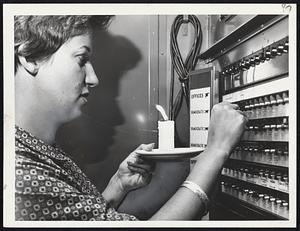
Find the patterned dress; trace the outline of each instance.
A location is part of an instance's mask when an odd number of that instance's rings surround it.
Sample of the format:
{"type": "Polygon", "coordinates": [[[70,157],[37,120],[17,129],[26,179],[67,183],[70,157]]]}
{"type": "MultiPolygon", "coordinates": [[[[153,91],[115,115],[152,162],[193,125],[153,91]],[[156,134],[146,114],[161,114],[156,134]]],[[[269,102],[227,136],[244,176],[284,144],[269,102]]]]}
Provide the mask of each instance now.
{"type": "Polygon", "coordinates": [[[118,220],[138,220],[134,216],[122,213],[118,213],[115,209],[111,207],[100,193],[87,177],[68,155],[60,149],[47,144],[32,135],[16,125],[15,130],[16,163],[15,200],[15,219],[18,220],[105,220],[113,221],[118,220]]]}

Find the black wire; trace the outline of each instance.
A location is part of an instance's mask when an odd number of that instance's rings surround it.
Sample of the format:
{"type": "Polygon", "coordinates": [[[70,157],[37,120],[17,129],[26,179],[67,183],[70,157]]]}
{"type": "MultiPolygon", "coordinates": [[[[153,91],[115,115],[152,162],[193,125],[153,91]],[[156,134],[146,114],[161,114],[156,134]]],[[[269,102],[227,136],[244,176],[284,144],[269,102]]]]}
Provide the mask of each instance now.
{"type": "Polygon", "coordinates": [[[184,98],[189,109],[189,84],[188,80],[190,71],[194,70],[197,62],[197,56],[200,51],[202,43],[202,35],[201,24],[198,18],[193,15],[189,15],[187,20],[184,19],[183,15],[177,15],[172,25],[171,29],[170,42],[170,46],[172,66],[170,90],[170,97],[169,114],[172,120],[175,120],[177,117],[181,108],[184,98]],[[194,26],[195,36],[194,41],[191,49],[189,52],[185,61],[183,61],[179,48],[178,49],[177,37],[180,27],[183,23],[190,23],[194,26]],[[173,103],[174,85],[174,70],[176,71],[179,80],[181,84],[181,87],[173,103]]]}
{"type": "Polygon", "coordinates": [[[173,102],[174,86],[174,69],[175,68],[171,67],[171,75],[170,90],[169,105],[169,117],[172,121],[173,119],[173,102]]]}

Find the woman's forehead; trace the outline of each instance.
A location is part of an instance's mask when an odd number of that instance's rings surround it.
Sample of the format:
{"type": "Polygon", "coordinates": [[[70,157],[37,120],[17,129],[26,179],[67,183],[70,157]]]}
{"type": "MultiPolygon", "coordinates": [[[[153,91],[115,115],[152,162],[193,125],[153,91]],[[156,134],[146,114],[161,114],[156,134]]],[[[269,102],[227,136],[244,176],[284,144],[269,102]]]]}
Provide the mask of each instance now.
{"type": "Polygon", "coordinates": [[[90,33],[85,33],[87,34],[79,35],[75,36],[71,38],[63,44],[63,46],[69,49],[74,50],[85,50],[90,53],[92,49],[92,41],[90,33]]]}

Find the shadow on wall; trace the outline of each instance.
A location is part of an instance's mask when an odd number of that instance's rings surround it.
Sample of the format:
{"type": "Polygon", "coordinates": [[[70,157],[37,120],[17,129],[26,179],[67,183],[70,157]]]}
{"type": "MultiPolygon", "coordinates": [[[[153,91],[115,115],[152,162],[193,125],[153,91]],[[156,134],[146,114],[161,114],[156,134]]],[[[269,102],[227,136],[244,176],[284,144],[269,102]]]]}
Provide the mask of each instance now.
{"type": "Polygon", "coordinates": [[[141,53],[129,40],[122,36],[115,36],[106,31],[95,31],[93,38],[93,52],[92,61],[95,72],[99,80],[99,84],[96,88],[92,89],[89,98],[89,103],[83,109],[83,115],[79,118],[64,125],[59,131],[57,135],[57,142],[66,152],[71,154],[78,165],[83,169],[88,164],[101,162],[107,158],[108,149],[114,142],[115,127],[121,125],[125,122],[122,114],[116,100],[119,94],[119,83],[125,72],[135,67],[141,58],[141,53]]]}

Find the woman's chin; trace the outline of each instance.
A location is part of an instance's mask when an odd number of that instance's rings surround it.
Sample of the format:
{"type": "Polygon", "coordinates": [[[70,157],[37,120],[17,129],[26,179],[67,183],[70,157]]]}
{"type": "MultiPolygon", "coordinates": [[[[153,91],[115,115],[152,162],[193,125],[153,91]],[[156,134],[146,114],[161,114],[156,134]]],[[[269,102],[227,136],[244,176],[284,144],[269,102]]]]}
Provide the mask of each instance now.
{"type": "Polygon", "coordinates": [[[81,109],[79,108],[76,110],[72,111],[66,120],[65,123],[72,121],[79,118],[81,116],[82,116],[83,113],[81,109]]]}

